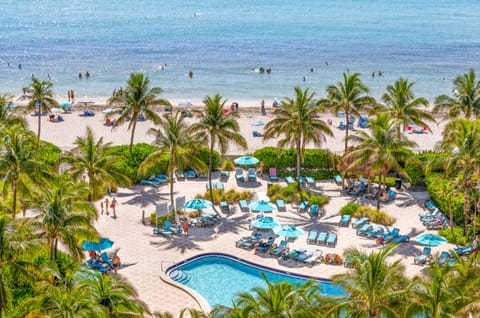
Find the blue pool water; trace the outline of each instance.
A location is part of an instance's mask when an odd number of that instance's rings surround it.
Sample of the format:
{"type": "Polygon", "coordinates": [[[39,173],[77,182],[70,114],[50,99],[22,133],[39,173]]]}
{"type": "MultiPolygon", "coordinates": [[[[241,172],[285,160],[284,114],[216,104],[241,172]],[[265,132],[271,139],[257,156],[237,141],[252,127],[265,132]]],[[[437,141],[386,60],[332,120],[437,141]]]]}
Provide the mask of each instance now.
{"type": "MultiPolygon", "coordinates": [[[[262,271],[271,282],[287,281],[293,283],[305,283],[309,277],[303,277],[283,274],[270,269],[262,268],[232,258],[226,255],[205,255],[196,257],[177,267],[173,267],[167,270],[167,274],[171,277],[177,276],[177,281],[182,283],[202,295],[205,299],[212,307],[218,304],[222,305],[231,306],[231,302],[239,292],[250,291],[251,287],[262,286],[266,287],[266,283],[261,275],[262,271]],[[183,271],[182,275],[178,275],[178,270],[183,271]]],[[[340,287],[330,284],[327,280],[322,281],[318,280],[323,293],[330,295],[345,295],[345,293],[340,287]]]]}

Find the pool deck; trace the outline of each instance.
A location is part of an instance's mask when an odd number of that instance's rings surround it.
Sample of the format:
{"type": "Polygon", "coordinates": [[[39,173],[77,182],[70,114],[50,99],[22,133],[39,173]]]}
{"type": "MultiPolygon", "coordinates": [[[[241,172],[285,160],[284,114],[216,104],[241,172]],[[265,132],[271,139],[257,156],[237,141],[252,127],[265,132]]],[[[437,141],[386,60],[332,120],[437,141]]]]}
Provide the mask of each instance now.
{"type": "MultiPolygon", "coordinates": [[[[152,311],[169,312],[177,316],[180,310],[187,307],[200,309],[197,302],[185,292],[162,281],[159,276],[162,270],[177,262],[201,253],[216,252],[230,254],[243,259],[266,266],[305,275],[326,278],[349,270],[343,266],[320,264],[310,267],[294,261],[286,261],[264,254],[235,247],[235,241],[252,233],[248,225],[257,215],[250,212],[241,212],[237,204],[233,213],[226,215],[216,208],[222,219],[216,226],[208,228],[190,228],[189,237],[177,236],[169,238],[153,235],[152,227],[141,223],[142,209],[147,216],[155,210],[155,203],[167,202],[169,198],[169,186],[165,185],[158,188],[135,186],[128,189],[122,188],[114,195],[119,204],[117,208],[117,218],[105,214],[101,215],[95,225],[101,235],[109,238],[115,242],[114,248],[120,248],[119,255],[124,265],[118,272],[131,282],[137,290],[141,299],[146,302],[152,311]]],[[[293,224],[305,231],[304,236],[289,244],[290,248],[320,249],[324,253],[336,253],[342,255],[345,248],[356,247],[370,252],[381,248],[374,240],[356,235],[356,230],[351,227],[338,227],[340,208],[349,202],[356,200],[355,197],[342,195],[338,186],[332,181],[317,182],[316,190],[330,197],[332,201],[325,207],[326,213],[323,217],[312,218],[306,213],[298,213],[290,204],[286,204],[287,211],[268,213],[282,224],[293,224]],[[306,244],[309,230],[326,231],[336,233],[338,237],[336,248],[306,244]]],[[[409,193],[403,190],[398,192],[397,199],[392,202],[381,207],[398,220],[392,227],[398,227],[402,233],[413,237],[421,233],[436,233],[436,231],[427,231],[418,218],[418,213],[424,212],[423,203],[427,197],[425,193],[409,193]]],[[[393,259],[399,258],[405,263],[407,275],[412,277],[420,273],[423,267],[413,264],[414,257],[421,254],[423,246],[413,241],[400,244],[393,259]]],[[[187,180],[175,182],[175,196],[185,195],[187,201],[194,198],[195,194],[206,192],[205,180],[192,181],[187,180]]],[[[257,182],[236,184],[234,173],[230,173],[229,181],[224,183],[225,189],[248,190],[254,192],[266,192],[268,180],[257,178],[257,182]]],[[[431,248],[435,256],[441,251],[452,249],[453,245],[446,244],[431,248]]],[[[206,213],[213,213],[213,209],[207,209],[206,213]]],[[[100,212],[100,203],[96,202],[97,206],[100,212]]]]}

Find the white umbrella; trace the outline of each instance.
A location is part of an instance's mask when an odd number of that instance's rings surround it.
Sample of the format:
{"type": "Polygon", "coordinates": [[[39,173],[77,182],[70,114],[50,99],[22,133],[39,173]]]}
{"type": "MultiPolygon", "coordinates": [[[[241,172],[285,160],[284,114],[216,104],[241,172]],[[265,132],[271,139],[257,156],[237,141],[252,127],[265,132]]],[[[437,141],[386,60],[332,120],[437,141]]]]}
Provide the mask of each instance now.
{"type": "Polygon", "coordinates": [[[62,112],[63,110],[59,108],[53,108],[52,107],[51,112],[55,114],[58,113],[62,112]]]}

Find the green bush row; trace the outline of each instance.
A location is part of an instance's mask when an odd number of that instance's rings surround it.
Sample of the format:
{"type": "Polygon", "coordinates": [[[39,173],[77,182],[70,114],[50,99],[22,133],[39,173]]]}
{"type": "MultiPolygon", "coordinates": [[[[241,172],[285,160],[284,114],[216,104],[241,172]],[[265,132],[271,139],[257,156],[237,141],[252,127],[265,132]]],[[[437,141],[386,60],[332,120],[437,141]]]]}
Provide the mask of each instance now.
{"type": "MultiPolygon", "coordinates": [[[[429,152],[424,152],[426,153],[414,154],[412,152],[412,157],[404,164],[404,168],[410,179],[410,183],[413,185],[423,184],[425,181],[425,168],[428,163],[436,161],[436,159],[440,158],[445,155],[441,153],[429,152]]],[[[442,172],[443,170],[442,166],[437,166],[431,165],[430,168],[431,172],[442,172]]]]}
{"type": "MultiPolygon", "coordinates": [[[[235,191],[233,188],[227,191],[220,189],[213,189],[213,203],[217,205],[223,201],[230,203],[237,203],[241,200],[248,200],[252,198],[252,193],[249,191],[235,191]]],[[[210,200],[210,191],[207,191],[203,194],[199,194],[195,197],[210,200]]]]}
{"type": "Polygon", "coordinates": [[[454,227],[453,230],[453,234],[451,228],[443,229],[439,231],[439,235],[443,236],[450,243],[462,246],[466,246],[469,242],[467,237],[463,235],[463,228],[459,227],[454,227]]]}
{"type": "Polygon", "coordinates": [[[316,204],[320,206],[323,206],[330,202],[330,198],[325,196],[324,196],[302,191],[299,192],[297,189],[296,184],[292,184],[285,187],[278,184],[273,184],[268,186],[267,193],[273,203],[278,199],[283,199],[286,203],[290,203],[294,200],[298,202],[303,200],[307,200],[310,205],[316,204]]]}

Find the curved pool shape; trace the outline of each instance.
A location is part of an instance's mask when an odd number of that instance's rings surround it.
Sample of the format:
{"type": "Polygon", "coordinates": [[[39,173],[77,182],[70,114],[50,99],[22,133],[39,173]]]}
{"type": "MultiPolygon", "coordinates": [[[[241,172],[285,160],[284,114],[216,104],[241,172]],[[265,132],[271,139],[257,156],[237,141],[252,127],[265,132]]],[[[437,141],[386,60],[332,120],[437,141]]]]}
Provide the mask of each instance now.
{"type": "Polygon", "coordinates": [[[436,246],[447,243],[449,241],[442,236],[435,234],[429,233],[425,233],[415,237],[414,240],[424,245],[432,246],[436,246]]]}
{"type": "Polygon", "coordinates": [[[263,272],[271,282],[287,281],[293,283],[304,283],[310,279],[317,281],[320,285],[324,294],[335,296],[342,296],[347,294],[338,286],[333,285],[327,280],[289,273],[265,267],[242,260],[226,254],[203,254],[186,260],[167,269],[166,273],[171,279],[192,289],[204,297],[204,298],[212,308],[216,305],[220,305],[231,306],[231,302],[239,292],[250,291],[252,287],[261,286],[266,287],[266,284],[261,274],[263,272]]]}

